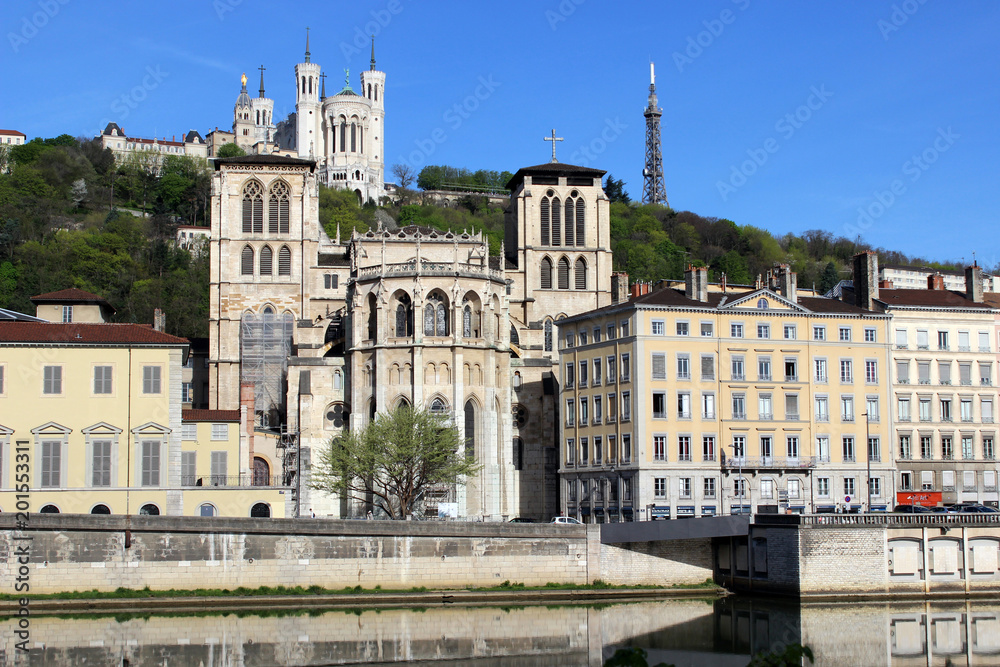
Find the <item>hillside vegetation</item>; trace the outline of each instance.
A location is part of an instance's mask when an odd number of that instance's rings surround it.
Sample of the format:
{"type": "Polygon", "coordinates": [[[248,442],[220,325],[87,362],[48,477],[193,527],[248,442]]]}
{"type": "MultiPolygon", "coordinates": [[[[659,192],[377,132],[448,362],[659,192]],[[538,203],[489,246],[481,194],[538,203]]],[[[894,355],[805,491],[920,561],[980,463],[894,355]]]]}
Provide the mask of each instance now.
{"type": "MultiPolygon", "coordinates": [[[[31,296],[74,286],[101,295],[117,309],[116,321],[151,323],[154,307],[166,311],[168,333],[190,337],[207,335],[209,258],[173,246],[178,224],[208,225],[211,169],[206,160],[169,155],[159,170],[149,155],[137,154],[116,165],[110,150],[101,150],[99,141],[63,136],[34,140],[22,146],[0,146],[0,306],[32,314],[31,296]]],[[[797,273],[800,286],[825,290],[847,275],[851,256],[869,246],[817,230],[776,238],[763,229],[658,206],[638,205],[630,201],[623,182],[609,176],[606,187],[610,200],[611,240],[615,269],[628,272],[632,280],[653,281],[662,278],[680,278],[687,263],[708,266],[714,281],[725,271],[730,284],[750,283],[776,262],[789,263],[797,273]]],[[[503,240],[503,210],[472,190],[454,209],[421,203],[420,192],[407,191],[399,203],[382,208],[401,225],[415,224],[443,230],[484,232],[492,254],[498,254],[503,240]]],[[[376,205],[359,206],[353,193],[320,187],[320,220],[330,237],[349,238],[353,230],[364,231],[376,225],[376,205]]],[[[471,186],[496,187],[509,173],[436,167],[427,173],[445,179],[467,179],[471,186]]],[[[881,263],[920,264],[946,269],[953,267],[878,248],[881,263]]]]}

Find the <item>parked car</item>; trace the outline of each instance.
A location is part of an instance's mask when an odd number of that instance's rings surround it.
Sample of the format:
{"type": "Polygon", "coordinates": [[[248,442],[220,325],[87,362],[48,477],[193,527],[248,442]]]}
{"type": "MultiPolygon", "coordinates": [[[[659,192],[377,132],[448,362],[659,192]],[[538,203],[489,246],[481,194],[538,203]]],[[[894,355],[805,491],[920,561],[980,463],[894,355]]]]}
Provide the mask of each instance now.
{"type": "Polygon", "coordinates": [[[998,513],[997,509],[991,507],[975,504],[977,505],[962,505],[957,507],[957,511],[961,513],[998,513]]]}
{"type": "Polygon", "coordinates": [[[936,506],[930,509],[934,513],[957,513],[958,509],[954,506],[936,506]]]}
{"type": "Polygon", "coordinates": [[[896,505],[893,511],[896,513],[931,513],[931,508],[919,505],[896,505]]]}
{"type": "Polygon", "coordinates": [[[532,518],[526,517],[516,517],[511,519],[510,518],[510,523],[533,523],[536,521],[532,518]]]}
{"type": "Polygon", "coordinates": [[[556,524],[571,525],[579,525],[582,523],[574,517],[561,516],[557,516],[552,519],[551,523],[556,524]]]}

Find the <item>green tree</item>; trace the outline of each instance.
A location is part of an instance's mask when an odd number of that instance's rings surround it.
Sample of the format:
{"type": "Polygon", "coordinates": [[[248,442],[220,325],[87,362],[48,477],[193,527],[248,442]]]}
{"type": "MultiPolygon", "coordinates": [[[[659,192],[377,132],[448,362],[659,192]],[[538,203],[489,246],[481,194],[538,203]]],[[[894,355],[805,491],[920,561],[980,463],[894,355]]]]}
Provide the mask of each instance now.
{"type": "Polygon", "coordinates": [[[235,143],[226,143],[217,151],[217,157],[223,158],[238,157],[246,156],[245,150],[235,143]]]}
{"type": "Polygon", "coordinates": [[[631,201],[629,194],[624,189],[625,184],[623,180],[615,180],[609,172],[604,185],[605,193],[611,203],[618,203],[629,204],[631,201]]]}
{"type": "Polygon", "coordinates": [[[840,279],[836,264],[830,260],[826,265],[820,278],[819,285],[819,291],[824,294],[837,285],[840,279]]]}
{"type": "Polygon", "coordinates": [[[467,458],[460,449],[461,437],[457,428],[442,415],[402,406],[387,414],[378,414],[376,419],[357,432],[347,432],[332,439],[314,467],[311,488],[340,494],[366,503],[371,496],[375,505],[394,520],[411,515],[417,502],[428,487],[439,484],[463,484],[465,478],[475,474],[480,468],[471,457],[467,458]]]}

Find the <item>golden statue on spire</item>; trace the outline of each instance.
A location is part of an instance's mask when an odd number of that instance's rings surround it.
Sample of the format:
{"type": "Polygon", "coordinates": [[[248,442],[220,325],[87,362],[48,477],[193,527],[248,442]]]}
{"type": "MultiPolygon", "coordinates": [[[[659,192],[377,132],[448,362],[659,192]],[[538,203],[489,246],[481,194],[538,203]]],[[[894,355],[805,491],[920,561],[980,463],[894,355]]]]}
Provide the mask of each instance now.
{"type": "Polygon", "coordinates": [[[241,83],[243,87],[245,87],[247,82],[247,78],[245,73],[243,73],[241,77],[241,83]]]}

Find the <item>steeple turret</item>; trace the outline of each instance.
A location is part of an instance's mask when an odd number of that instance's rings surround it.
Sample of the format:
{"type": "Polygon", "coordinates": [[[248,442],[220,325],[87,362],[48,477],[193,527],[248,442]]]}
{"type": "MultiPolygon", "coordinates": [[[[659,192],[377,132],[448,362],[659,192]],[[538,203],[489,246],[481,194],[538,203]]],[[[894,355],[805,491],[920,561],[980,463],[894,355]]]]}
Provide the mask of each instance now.
{"type": "Polygon", "coordinates": [[[259,98],[265,98],[264,79],[264,72],[266,68],[262,65],[258,68],[261,72],[260,77],[259,98]]]}
{"type": "Polygon", "coordinates": [[[311,57],[309,45],[309,27],[306,28],[307,33],[306,37],[305,60],[306,64],[311,62],[311,57]]]}
{"type": "Polygon", "coordinates": [[[371,37],[371,54],[370,67],[370,71],[376,71],[376,64],[374,50],[374,34],[371,37]]]}

